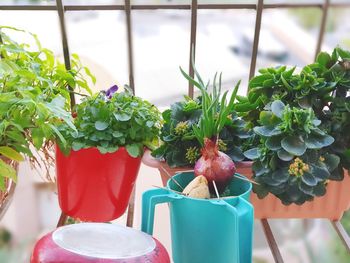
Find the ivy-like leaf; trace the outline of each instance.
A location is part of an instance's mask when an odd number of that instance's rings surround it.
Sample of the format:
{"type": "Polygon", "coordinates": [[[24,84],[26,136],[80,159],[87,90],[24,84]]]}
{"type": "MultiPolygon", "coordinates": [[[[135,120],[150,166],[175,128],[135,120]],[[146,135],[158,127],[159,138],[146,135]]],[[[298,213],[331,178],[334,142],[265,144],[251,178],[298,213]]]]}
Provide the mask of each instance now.
{"type": "Polygon", "coordinates": [[[276,170],[276,171],[272,173],[272,178],[276,181],[283,183],[287,181],[290,175],[289,174],[287,169],[280,169],[276,170]]]}
{"type": "Polygon", "coordinates": [[[267,138],[266,143],[265,141],[265,146],[269,149],[273,151],[275,151],[281,149],[281,137],[279,136],[275,136],[267,138]]]}
{"type": "Polygon", "coordinates": [[[278,135],[282,133],[277,127],[276,127],[258,126],[256,127],[254,127],[254,132],[259,135],[266,137],[274,136],[278,135]]]}
{"type": "Polygon", "coordinates": [[[108,129],[106,128],[110,125],[106,122],[100,121],[96,121],[95,124],[95,128],[100,131],[102,131],[106,129],[108,129]]]}
{"type": "Polygon", "coordinates": [[[306,172],[301,176],[302,180],[305,184],[309,186],[313,186],[317,185],[318,181],[311,173],[306,172]]]}
{"type": "Polygon", "coordinates": [[[340,161],[340,157],[334,154],[326,154],[322,157],[324,157],[324,163],[325,163],[327,167],[330,172],[334,171],[339,165],[340,161]]]}
{"type": "Polygon", "coordinates": [[[281,149],[277,151],[277,154],[280,159],[284,161],[291,161],[294,157],[295,156],[291,154],[283,149],[281,149]]]}
{"type": "Polygon", "coordinates": [[[135,157],[135,158],[140,156],[141,152],[140,146],[136,144],[129,144],[131,145],[126,145],[126,149],[130,156],[135,157]]]}
{"type": "Polygon", "coordinates": [[[281,101],[279,100],[275,100],[277,101],[273,101],[271,105],[271,110],[273,114],[280,118],[282,118],[283,112],[285,108],[285,104],[281,101]]]}
{"type": "Polygon", "coordinates": [[[252,160],[258,159],[260,156],[259,149],[257,148],[254,148],[250,149],[244,152],[244,156],[249,159],[252,160]]]}
{"type": "Polygon", "coordinates": [[[281,145],[283,149],[293,155],[300,156],[304,154],[307,148],[307,147],[305,143],[300,136],[287,136],[281,141],[281,145]]]}
{"type": "Polygon", "coordinates": [[[326,135],[314,134],[310,134],[305,140],[305,142],[306,146],[310,149],[320,149],[327,146],[331,145],[334,141],[334,139],[332,136],[326,135]]]}

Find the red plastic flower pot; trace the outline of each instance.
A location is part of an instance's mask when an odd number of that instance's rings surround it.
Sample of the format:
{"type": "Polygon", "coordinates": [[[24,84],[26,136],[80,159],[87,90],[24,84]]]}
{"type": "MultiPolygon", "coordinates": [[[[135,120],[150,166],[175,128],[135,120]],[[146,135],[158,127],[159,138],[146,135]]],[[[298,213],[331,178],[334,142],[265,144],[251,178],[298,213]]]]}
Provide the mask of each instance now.
{"type": "Polygon", "coordinates": [[[97,148],[89,148],[76,151],[71,151],[68,156],[63,155],[58,146],[56,148],[56,166],[58,190],[59,202],[61,208],[64,213],[70,216],[84,221],[101,222],[105,222],[113,220],[121,216],[125,211],[138,174],[141,162],[141,158],[135,158],[130,156],[124,147],[120,147],[116,152],[112,153],[101,154],[97,148]]]}

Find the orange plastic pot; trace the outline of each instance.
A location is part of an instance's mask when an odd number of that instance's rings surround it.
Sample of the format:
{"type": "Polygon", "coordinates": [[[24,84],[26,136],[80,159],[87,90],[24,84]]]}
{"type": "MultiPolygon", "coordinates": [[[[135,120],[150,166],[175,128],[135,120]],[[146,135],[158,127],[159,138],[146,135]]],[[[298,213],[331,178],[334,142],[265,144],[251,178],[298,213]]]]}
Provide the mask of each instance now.
{"type": "Polygon", "coordinates": [[[141,162],[141,158],[135,158],[130,156],[124,147],[120,147],[116,152],[112,153],[101,154],[97,148],[90,148],[77,151],[71,151],[67,157],[56,146],[56,167],[58,191],[59,203],[61,208],[64,213],[70,216],[84,221],[99,222],[105,222],[113,220],[121,216],[125,211],[138,174],[141,162]]]}
{"type": "MultiPolygon", "coordinates": [[[[313,201],[304,203],[303,205],[298,205],[292,204],[288,206],[282,204],[282,203],[278,198],[271,194],[270,194],[263,199],[259,199],[256,194],[252,192],[250,200],[254,207],[254,215],[256,219],[277,218],[325,218],[333,220],[340,220],[345,212],[350,208],[350,197],[349,193],[350,185],[350,177],[346,170],[344,178],[341,182],[334,181],[330,181],[327,187],[327,191],[325,195],[321,197],[316,197],[313,201]]],[[[158,169],[160,173],[164,187],[169,177],[181,171],[194,169],[190,167],[180,168],[171,168],[164,162],[158,161],[151,156],[149,151],[144,154],[142,161],[144,164],[158,169]]],[[[236,165],[237,173],[252,179],[252,162],[237,162],[236,165]]]]}

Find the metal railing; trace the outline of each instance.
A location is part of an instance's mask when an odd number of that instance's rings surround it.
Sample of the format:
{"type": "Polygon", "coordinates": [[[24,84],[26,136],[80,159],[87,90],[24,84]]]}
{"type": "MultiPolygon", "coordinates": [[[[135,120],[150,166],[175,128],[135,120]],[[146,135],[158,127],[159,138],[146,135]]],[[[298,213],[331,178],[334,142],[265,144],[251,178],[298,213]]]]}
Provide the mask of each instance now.
{"type": "MultiPolygon", "coordinates": [[[[190,42],[189,71],[192,78],[194,74],[191,64],[191,58],[195,57],[197,22],[197,11],[200,9],[220,9],[224,10],[233,9],[245,9],[256,10],[256,14],[254,36],[249,72],[249,79],[253,77],[255,73],[259,45],[259,41],[263,11],[267,9],[318,8],[322,10],[322,15],[315,52],[315,56],[320,52],[323,41],[327,22],[328,12],[330,8],[350,8],[350,1],[346,0],[340,3],[334,3],[330,0],[326,0],[322,3],[282,3],[270,4],[264,3],[264,0],[257,0],[257,4],[243,4],[239,3],[225,4],[199,4],[197,0],[192,0],[191,4],[151,4],[149,5],[131,4],[130,0],[125,0],[123,4],[89,5],[75,5],[69,4],[65,5],[62,0],[56,0],[56,5],[0,5],[0,10],[17,11],[56,11],[58,15],[62,41],[64,60],[66,68],[70,70],[70,55],[66,29],[65,16],[65,12],[86,11],[103,11],[120,10],[125,12],[126,16],[127,42],[129,85],[135,94],[133,52],[133,39],[131,18],[133,10],[191,10],[191,29],[189,39],[190,42]]],[[[275,262],[281,263],[284,262],[276,241],[267,219],[262,219],[261,223],[275,262]]],[[[331,221],[332,225],[350,254],[350,240],[349,236],[342,225],[339,221],[331,221]]],[[[128,212],[127,223],[128,227],[133,225],[134,206],[135,195],[133,192],[130,202],[128,212]]],[[[63,225],[66,220],[66,216],[62,213],[57,226],[63,225]]],[[[193,86],[189,84],[188,91],[188,95],[193,97],[193,86]]],[[[76,102],[72,92],[71,97],[72,107],[76,102]]]]}

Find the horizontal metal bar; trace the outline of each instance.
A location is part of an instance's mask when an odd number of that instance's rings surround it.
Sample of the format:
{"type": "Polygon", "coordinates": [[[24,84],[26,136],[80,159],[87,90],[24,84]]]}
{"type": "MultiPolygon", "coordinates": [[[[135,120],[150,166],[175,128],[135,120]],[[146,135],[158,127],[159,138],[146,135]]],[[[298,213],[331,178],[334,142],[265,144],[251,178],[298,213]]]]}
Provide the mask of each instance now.
{"type": "Polygon", "coordinates": [[[321,3],[298,3],[294,4],[292,3],[282,3],[280,4],[264,4],[264,9],[268,9],[283,8],[322,8],[323,4],[321,3]]]}
{"type": "Polygon", "coordinates": [[[276,241],[273,235],[273,233],[271,229],[267,219],[261,219],[262,227],[263,225],[263,230],[269,245],[271,251],[273,256],[276,263],[284,263],[283,259],[280,252],[276,241]]]}
{"type": "Polygon", "coordinates": [[[54,5],[0,5],[0,10],[13,11],[57,11],[57,7],[54,5]]]}
{"type": "Polygon", "coordinates": [[[349,253],[350,253],[350,239],[349,235],[345,229],[344,228],[340,221],[331,221],[331,222],[333,226],[340,238],[349,253]]]}
{"type": "MultiPolygon", "coordinates": [[[[65,5],[64,7],[65,11],[102,11],[123,10],[125,9],[124,5],[65,5]]],[[[0,5],[0,10],[15,11],[53,11],[57,10],[56,5],[0,5]]],[[[154,10],[158,9],[167,10],[191,10],[191,4],[174,4],[166,5],[162,5],[131,5],[131,10],[154,10]]],[[[198,4],[198,9],[252,9],[252,10],[256,9],[256,4],[198,4]]],[[[286,8],[322,8],[324,4],[320,3],[314,3],[306,4],[298,3],[284,4],[264,4],[263,9],[286,8]]],[[[350,2],[346,2],[342,3],[331,3],[329,6],[333,8],[350,8],[350,2]]]]}

